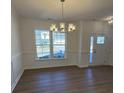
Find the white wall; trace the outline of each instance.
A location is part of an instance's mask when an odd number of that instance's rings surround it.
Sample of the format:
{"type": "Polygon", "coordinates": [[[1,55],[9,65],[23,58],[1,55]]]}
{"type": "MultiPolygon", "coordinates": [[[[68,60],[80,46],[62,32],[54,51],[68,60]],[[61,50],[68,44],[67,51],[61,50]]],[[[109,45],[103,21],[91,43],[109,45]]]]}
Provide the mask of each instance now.
{"type": "MultiPolygon", "coordinates": [[[[105,53],[101,55],[100,56],[105,56],[101,59],[101,64],[108,65],[113,65],[113,31],[112,26],[109,25],[103,22],[95,21],[85,21],[75,22],[76,25],[77,23],[77,31],[69,33],[68,32],[67,39],[67,59],[59,60],[35,60],[36,49],[35,48],[35,41],[34,30],[36,29],[40,29],[49,30],[49,25],[54,22],[48,21],[46,21],[33,19],[23,18],[24,17],[19,18],[15,10],[12,8],[12,19],[11,39],[11,77],[12,75],[11,82],[12,90],[13,90],[17,83],[19,79],[23,72],[23,69],[42,68],[50,67],[63,66],[76,65],[80,67],[87,67],[89,64],[89,54],[88,56],[89,50],[89,34],[91,34],[93,32],[97,34],[101,33],[101,32],[105,34],[106,38],[106,43],[104,47],[105,53]],[[105,62],[103,61],[104,59],[105,61],[105,62]]],[[[96,58],[99,58],[99,56],[98,57],[96,58]]]]}
{"type": "Polygon", "coordinates": [[[105,56],[106,57],[102,58],[101,65],[102,63],[106,65],[107,65],[111,63],[112,65],[112,63],[109,56],[111,56],[110,52],[108,48],[111,48],[111,44],[109,43],[113,41],[109,39],[112,38],[112,30],[111,30],[109,25],[103,22],[97,21],[85,21],[75,22],[76,25],[77,23],[77,31],[75,32],[68,33],[67,46],[67,59],[59,60],[39,60],[35,60],[36,49],[35,48],[35,41],[34,30],[36,29],[40,29],[49,30],[49,27],[51,23],[54,23],[50,21],[36,20],[38,19],[23,18],[23,16],[20,20],[20,27],[21,35],[23,58],[23,65],[25,69],[38,68],[52,67],[61,66],[76,65],[80,67],[87,67],[89,63],[89,54],[88,56],[89,48],[89,40],[88,42],[89,34],[93,32],[94,32],[97,34],[101,33],[101,32],[105,34],[107,38],[106,41],[107,42],[105,46],[104,47],[105,51],[107,48],[107,51],[101,56],[105,56]],[[106,63],[103,63],[103,61],[106,61],[106,63]]]}
{"type": "Polygon", "coordinates": [[[20,35],[19,31],[19,27],[18,16],[14,8],[12,6],[11,19],[11,84],[12,90],[13,90],[17,83],[23,71],[22,65],[21,54],[20,39],[19,33],[20,35]]]}
{"type": "Polygon", "coordinates": [[[23,59],[23,65],[25,69],[38,68],[51,67],[62,66],[73,65],[77,64],[78,56],[78,31],[71,33],[68,34],[67,47],[68,45],[67,54],[67,59],[57,60],[53,59],[55,60],[44,60],[46,61],[40,60],[35,60],[36,49],[35,48],[35,39],[34,30],[37,29],[49,30],[49,27],[52,22],[50,21],[45,21],[33,19],[23,18],[22,17],[20,21],[21,27],[21,39],[22,43],[23,59]]]}
{"type": "Polygon", "coordinates": [[[112,57],[112,51],[113,51],[112,47],[113,37],[112,39],[113,33],[112,26],[105,22],[97,21],[81,21],[79,22],[80,26],[80,31],[79,36],[80,34],[79,43],[80,41],[79,45],[80,43],[79,47],[79,51],[82,51],[78,53],[80,54],[79,58],[79,62],[78,65],[81,67],[88,66],[89,64],[89,44],[90,46],[89,42],[90,42],[89,38],[92,33],[95,33],[95,37],[96,36],[102,33],[103,34],[105,35],[105,43],[102,49],[104,50],[101,50],[101,54],[96,56],[96,57],[98,61],[97,61],[98,63],[94,65],[108,65],[113,64],[112,57]],[[102,54],[102,52],[103,52],[105,53],[102,54]]]}
{"type": "Polygon", "coordinates": [[[35,41],[34,30],[36,29],[40,29],[49,30],[49,27],[51,23],[53,23],[54,22],[27,18],[22,18],[24,17],[19,18],[18,14],[17,14],[15,9],[12,6],[11,25],[12,23],[11,30],[11,77],[12,75],[11,82],[12,90],[16,85],[20,77],[23,72],[23,67],[24,69],[39,68],[52,67],[61,66],[76,65],[80,67],[87,67],[89,63],[89,54],[88,56],[89,48],[89,40],[88,42],[89,34],[90,34],[94,31],[97,35],[98,34],[101,32],[105,34],[107,38],[106,40],[107,42],[104,49],[105,49],[105,54],[100,56],[105,56],[104,59],[100,59],[100,60],[104,60],[107,62],[103,63],[102,61],[103,64],[108,65],[112,65],[113,63],[113,31],[112,26],[109,25],[103,22],[95,21],[85,21],[75,22],[76,25],[77,23],[77,31],[69,33],[68,32],[67,41],[67,59],[59,60],[42,60],[35,60],[36,49],[35,48],[35,41]]]}
{"type": "MultiPolygon", "coordinates": [[[[98,34],[101,32],[105,34],[108,39],[106,40],[107,42],[105,49],[108,49],[106,55],[107,53],[107,57],[103,57],[105,58],[102,60],[106,60],[106,63],[103,64],[109,64],[110,62],[110,57],[108,55],[110,51],[108,51],[109,50],[108,47],[111,48],[111,46],[110,42],[112,42],[112,40],[110,41],[112,34],[111,32],[108,24],[102,22],[92,21],[82,21],[78,24],[78,28],[80,28],[75,32],[73,32],[68,34],[68,38],[67,43],[68,41],[68,46],[67,59],[63,60],[51,60],[41,61],[35,60],[35,48],[34,44],[35,44],[34,34],[34,30],[37,29],[42,29],[49,30],[49,25],[52,23],[49,21],[44,21],[32,19],[22,18],[21,21],[21,33],[23,56],[23,62],[24,68],[36,68],[60,66],[73,65],[77,65],[81,67],[85,67],[88,66],[89,61],[88,51],[89,53],[89,40],[88,42],[89,34],[93,32],[94,32],[98,34]]],[[[112,61],[111,62],[112,64],[112,61]]]]}

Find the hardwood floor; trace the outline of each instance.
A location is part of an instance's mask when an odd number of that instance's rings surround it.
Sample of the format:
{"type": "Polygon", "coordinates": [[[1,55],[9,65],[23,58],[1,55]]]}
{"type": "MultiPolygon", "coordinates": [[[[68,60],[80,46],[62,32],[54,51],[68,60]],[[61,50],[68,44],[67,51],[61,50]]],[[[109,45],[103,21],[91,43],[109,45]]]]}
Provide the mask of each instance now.
{"type": "Polygon", "coordinates": [[[71,67],[60,67],[56,68],[40,69],[29,70],[25,70],[19,82],[13,92],[14,93],[113,93],[113,68],[109,66],[92,67],[86,68],[80,68],[73,66],[71,67]]]}

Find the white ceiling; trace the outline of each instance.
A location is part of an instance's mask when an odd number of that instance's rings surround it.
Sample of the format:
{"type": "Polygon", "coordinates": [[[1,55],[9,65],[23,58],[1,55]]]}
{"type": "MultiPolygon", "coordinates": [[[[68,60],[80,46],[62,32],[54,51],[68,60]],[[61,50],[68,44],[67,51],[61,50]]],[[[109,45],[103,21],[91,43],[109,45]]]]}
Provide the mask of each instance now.
{"type": "MultiPolygon", "coordinates": [[[[113,0],[65,0],[64,5],[64,15],[65,19],[69,21],[78,20],[97,19],[99,19],[108,16],[112,15],[113,11],[113,0]]],[[[14,5],[20,15],[26,17],[41,19],[47,19],[49,18],[55,20],[60,20],[62,18],[61,15],[61,4],[60,0],[12,0],[12,5],[14,5]]]]}

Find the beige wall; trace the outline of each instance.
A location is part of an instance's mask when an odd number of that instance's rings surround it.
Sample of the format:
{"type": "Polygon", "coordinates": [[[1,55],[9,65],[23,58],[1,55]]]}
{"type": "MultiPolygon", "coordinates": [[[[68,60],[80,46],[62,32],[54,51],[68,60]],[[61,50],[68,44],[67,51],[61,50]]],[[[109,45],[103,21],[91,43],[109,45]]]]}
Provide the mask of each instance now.
{"type": "Polygon", "coordinates": [[[24,68],[28,69],[33,68],[40,68],[49,67],[62,66],[73,65],[77,64],[78,56],[78,33],[77,31],[72,33],[69,33],[67,37],[68,38],[67,41],[67,47],[68,45],[67,54],[67,59],[57,60],[54,59],[50,60],[35,60],[36,49],[35,48],[35,41],[34,30],[37,29],[49,30],[49,27],[52,22],[51,21],[47,21],[37,20],[33,19],[21,18],[20,22],[21,28],[21,37],[22,43],[23,59],[23,64],[24,68]]]}
{"type": "Polygon", "coordinates": [[[19,31],[18,16],[16,13],[15,9],[13,8],[12,7],[12,11],[11,15],[12,13],[11,18],[11,81],[12,91],[13,89],[16,85],[20,77],[23,70],[22,66],[21,53],[20,42],[20,38],[19,33],[20,35],[19,31]]]}
{"type": "Polygon", "coordinates": [[[108,49],[109,54],[108,59],[109,65],[113,65],[113,26],[110,27],[111,30],[109,32],[109,39],[108,37],[109,42],[108,40],[109,44],[108,46],[109,48],[108,47],[109,51],[108,49]]]}
{"type": "MultiPolygon", "coordinates": [[[[104,46],[104,50],[105,50],[104,54],[101,55],[99,55],[104,57],[99,60],[103,60],[101,61],[100,61],[99,65],[102,64],[107,65],[111,63],[112,65],[112,61],[111,61],[109,56],[112,56],[109,50],[112,47],[110,43],[112,40],[110,41],[110,38],[112,38],[112,31],[110,27],[107,23],[98,21],[85,21],[75,22],[76,25],[77,23],[77,31],[75,32],[68,33],[67,38],[68,38],[67,41],[67,59],[59,60],[54,60],[56,59],[50,60],[35,60],[35,56],[36,52],[35,47],[35,41],[34,30],[36,29],[40,29],[49,30],[49,27],[51,23],[54,23],[50,21],[37,20],[35,19],[25,18],[21,18],[20,20],[21,42],[22,40],[21,46],[22,44],[23,60],[23,65],[25,69],[38,68],[50,67],[63,66],[72,65],[76,65],[80,67],[84,67],[88,66],[89,62],[89,54],[88,56],[89,48],[89,34],[91,34],[93,32],[97,34],[102,33],[104,33],[107,39],[106,38],[106,43],[104,46]]],[[[99,56],[97,57],[98,59],[99,57],[99,56]]]]}

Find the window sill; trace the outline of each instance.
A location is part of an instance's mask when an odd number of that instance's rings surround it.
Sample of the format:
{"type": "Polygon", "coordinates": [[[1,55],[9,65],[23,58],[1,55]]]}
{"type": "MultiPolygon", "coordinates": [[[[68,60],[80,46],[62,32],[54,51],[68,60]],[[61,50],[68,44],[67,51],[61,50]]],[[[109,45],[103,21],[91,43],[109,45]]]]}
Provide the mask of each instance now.
{"type": "Polygon", "coordinates": [[[34,59],[38,61],[42,60],[40,61],[52,60],[66,60],[68,58],[45,58],[39,59],[41,58],[36,58],[34,59]]]}

